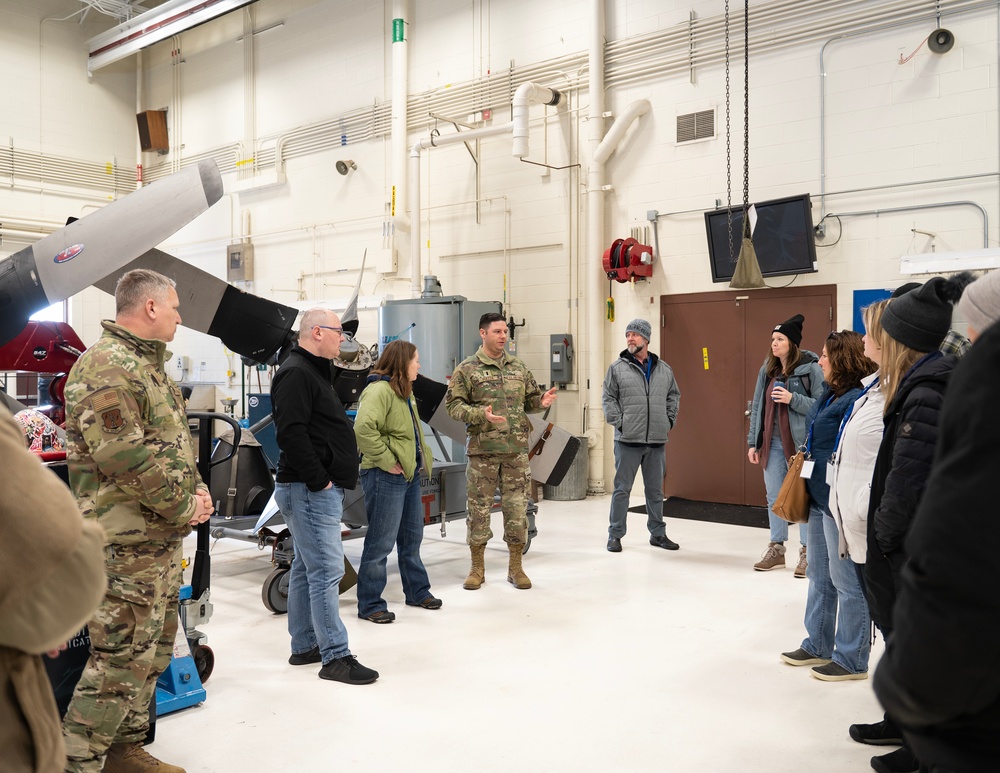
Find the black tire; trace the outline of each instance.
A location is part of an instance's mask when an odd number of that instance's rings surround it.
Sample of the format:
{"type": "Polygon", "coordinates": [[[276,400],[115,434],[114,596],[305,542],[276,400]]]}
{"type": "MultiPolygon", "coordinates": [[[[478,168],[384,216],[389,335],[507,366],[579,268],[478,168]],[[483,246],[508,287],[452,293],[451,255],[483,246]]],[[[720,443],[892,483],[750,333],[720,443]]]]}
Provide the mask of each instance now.
{"type": "Polygon", "coordinates": [[[203,684],[208,680],[214,670],[215,658],[213,650],[207,645],[198,645],[192,649],[192,655],[198,676],[203,684]]]}
{"type": "Polygon", "coordinates": [[[288,584],[289,580],[288,576],[289,568],[279,567],[273,570],[264,581],[262,588],[262,601],[266,609],[275,614],[287,614],[288,584]]]}

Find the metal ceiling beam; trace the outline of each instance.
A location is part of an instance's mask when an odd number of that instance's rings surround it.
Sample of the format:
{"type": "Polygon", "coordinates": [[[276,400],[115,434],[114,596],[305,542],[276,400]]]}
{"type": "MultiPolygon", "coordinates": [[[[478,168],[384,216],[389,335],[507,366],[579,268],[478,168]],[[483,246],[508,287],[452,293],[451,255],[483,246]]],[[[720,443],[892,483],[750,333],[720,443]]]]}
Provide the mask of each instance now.
{"type": "Polygon", "coordinates": [[[92,72],[106,65],[124,58],[165,39],[250,4],[256,0],[169,0],[160,6],[139,15],[88,41],[88,71],[92,72]]]}

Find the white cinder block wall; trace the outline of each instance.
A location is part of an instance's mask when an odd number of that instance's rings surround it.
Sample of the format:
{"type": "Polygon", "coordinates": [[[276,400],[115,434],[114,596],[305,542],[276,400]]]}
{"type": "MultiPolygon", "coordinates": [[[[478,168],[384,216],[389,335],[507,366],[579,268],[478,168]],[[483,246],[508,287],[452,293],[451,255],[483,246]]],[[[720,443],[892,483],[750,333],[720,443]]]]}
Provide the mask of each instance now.
{"type": "MultiPolygon", "coordinates": [[[[449,119],[467,122],[482,116],[428,114],[436,100],[505,77],[515,86],[543,71],[566,96],[560,107],[531,107],[531,159],[569,168],[545,170],[513,159],[509,135],[484,139],[478,144],[478,169],[462,143],[421,153],[421,272],[437,274],[446,294],[507,301],[510,314],[527,324],[517,330],[517,353],[546,382],[549,334],[571,332],[577,345],[576,384],[560,395],[554,418],[573,433],[585,430],[582,400],[590,357],[608,363],[620,349],[624,325],[635,315],[656,320],[660,295],[726,289],[711,282],[702,211],[726,199],[725,80],[722,64],[710,56],[722,38],[699,38],[696,66],[683,66],[692,11],[697,29],[711,29],[723,14],[723,1],[606,0],[607,61],[643,41],[673,40],[664,56],[681,58],[682,65],[608,81],[606,129],[628,104],[647,98],[652,109],[633,124],[606,165],[605,246],[587,245],[588,85],[586,73],[591,4],[567,0],[410,0],[407,16],[410,145],[434,130],[451,134],[449,119]],[[597,352],[587,339],[587,281],[610,242],[648,224],[648,210],[657,210],[661,256],[650,282],[613,287],[618,312],[597,352]],[[674,133],[678,114],[716,108],[718,138],[679,146],[674,133]]],[[[255,292],[285,303],[345,305],[367,248],[359,339],[376,342],[378,298],[410,296],[409,233],[390,227],[392,188],[407,185],[393,170],[387,104],[392,100],[392,1],[262,0],[87,77],[85,40],[114,24],[94,12],[62,22],[76,2],[5,2],[0,54],[8,70],[26,74],[6,83],[0,131],[14,147],[129,167],[140,161],[154,180],[199,153],[227,160],[226,188],[257,170],[264,180],[280,150],[285,184],[226,195],[212,210],[172,238],[166,249],[222,277],[226,244],[248,235],[255,245],[255,292]],[[172,152],[140,155],[134,139],[137,108],[169,108],[172,152]],[[358,164],[349,176],[338,175],[333,166],[345,158],[358,164]],[[381,115],[376,137],[362,130],[369,115],[381,115]],[[320,127],[321,142],[301,138],[305,127],[320,127]],[[252,57],[241,38],[252,21],[252,57]]],[[[901,254],[982,249],[986,211],[988,246],[998,244],[997,8],[957,13],[967,2],[879,3],[924,18],[883,29],[861,0],[834,16],[789,0],[751,5],[750,197],[757,200],[810,192],[816,221],[828,214],[818,247],[819,272],[794,279],[797,285],[838,284],[838,327],[850,326],[853,290],[897,286],[901,254]],[[932,54],[924,45],[908,63],[900,64],[935,27],[937,6],[957,42],[947,55],[932,54]],[[790,29],[813,31],[798,42],[775,43],[790,29]]],[[[107,202],[109,193],[15,182],[0,189],[0,217],[59,221],[107,202]]],[[[226,379],[234,360],[215,339],[183,330],[171,348],[206,366],[201,378],[219,384],[219,396],[239,396],[240,378],[226,379]]],[[[742,201],[743,91],[742,5],[734,3],[732,41],[732,201],[742,201]]],[[[106,296],[92,289],[72,302],[72,321],[88,343],[98,335],[97,317],[114,314],[106,296]]],[[[509,104],[493,104],[489,126],[510,120],[509,104]]],[[[4,235],[3,255],[24,244],[4,235]]],[[[607,442],[606,479],[612,470],[607,442]]]]}

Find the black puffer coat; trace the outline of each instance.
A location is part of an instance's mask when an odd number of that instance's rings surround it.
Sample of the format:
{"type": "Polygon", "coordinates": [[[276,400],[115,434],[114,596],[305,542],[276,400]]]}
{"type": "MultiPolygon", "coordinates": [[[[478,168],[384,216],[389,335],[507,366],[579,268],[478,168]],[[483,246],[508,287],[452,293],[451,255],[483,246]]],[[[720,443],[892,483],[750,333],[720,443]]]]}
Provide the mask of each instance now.
{"type": "Polygon", "coordinates": [[[974,345],[956,369],[942,409],[940,437],[932,471],[906,543],[910,559],[904,571],[895,616],[896,628],[875,674],[874,690],[888,713],[903,727],[906,739],[921,763],[929,769],[962,772],[997,771],[1000,755],[1000,675],[997,659],[1000,636],[1000,595],[997,590],[1000,513],[997,506],[997,472],[1000,468],[1000,413],[996,410],[1000,377],[1000,324],[994,324],[974,345]]]}
{"type": "Polygon", "coordinates": [[[866,590],[872,619],[886,637],[892,631],[892,614],[902,568],[907,558],[903,543],[924,490],[937,442],[939,417],[948,381],[957,360],[954,356],[934,352],[921,359],[900,385],[885,415],[885,430],[874,468],[868,517],[865,574],[866,590]]]}

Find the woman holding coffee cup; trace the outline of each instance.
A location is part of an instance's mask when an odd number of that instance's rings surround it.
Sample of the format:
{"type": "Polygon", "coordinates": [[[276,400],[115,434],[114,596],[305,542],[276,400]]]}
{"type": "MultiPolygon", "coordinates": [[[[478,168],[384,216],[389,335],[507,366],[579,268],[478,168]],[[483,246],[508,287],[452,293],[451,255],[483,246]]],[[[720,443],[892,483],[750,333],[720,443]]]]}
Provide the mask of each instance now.
{"type": "MultiPolygon", "coordinates": [[[[770,351],[759,372],[750,411],[750,426],[748,436],[748,459],[753,464],[760,464],[763,468],[770,529],[770,541],[760,560],[753,566],[757,572],[786,567],[784,542],[788,539],[789,523],[770,512],[788,469],[788,460],[804,442],[807,428],[806,417],[815,401],[823,391],[823,374],[815,352],[800,349],[804,317],[799,314],[775,326],[772,331],[770,351]]],[[[800,526],[800,549],[794,577],[805,578],[807,565],[807,530],[804,524],[800,526]]]]}

